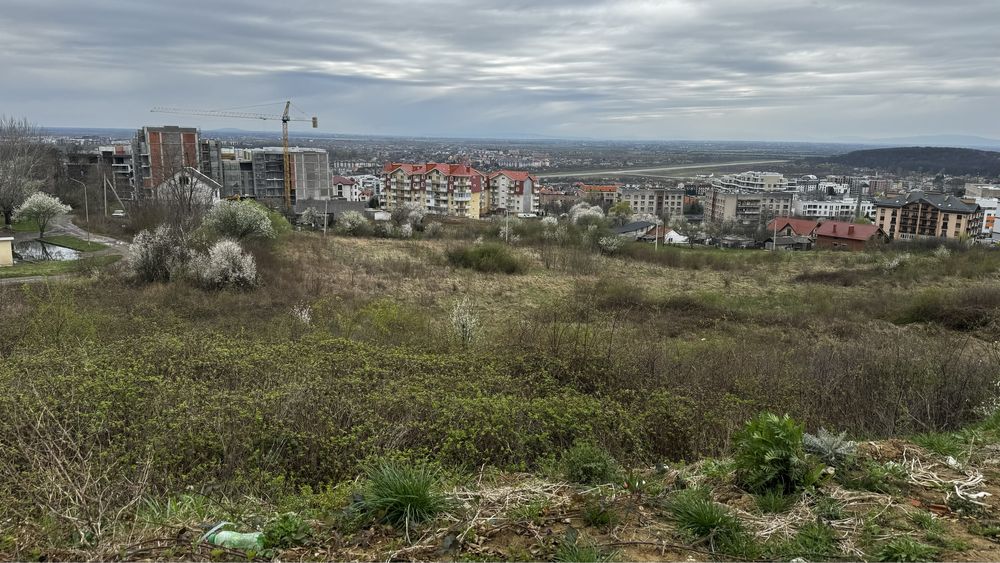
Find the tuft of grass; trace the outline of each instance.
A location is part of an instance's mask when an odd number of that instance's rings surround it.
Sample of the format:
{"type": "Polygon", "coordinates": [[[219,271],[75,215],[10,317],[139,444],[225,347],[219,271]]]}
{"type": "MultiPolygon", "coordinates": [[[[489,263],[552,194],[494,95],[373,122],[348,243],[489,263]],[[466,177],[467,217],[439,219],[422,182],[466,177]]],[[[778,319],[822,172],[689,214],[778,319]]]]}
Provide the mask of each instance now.
{"type": "Polygon", "coordinates": [[[563,453],[560,463],[564,477],[571,482],[583,484],[605,484],[616,480],[618,473],[618,466],[615,460],[606,450],[588,442],[577,442],[573,447],[563,453]]]}
{"type": "Polygon", "coordinates": [[[707,541],[711,543],[731,541],[735,540],[745,533],[738,519],[725,506],[710,499],[706,491],[699,489],[687,489],[676,492],[668,502],[667,508],[672,518],[677,524],[679,529],[700,541],[707,541]]]}
{"type": "Polygon", "coordinates": [[[788,558],[796,558],[800,557],[810,560],[820,560],[829,559],[841,555],[835,531],[829,525],[814,522],[804,525],[788,543],[783,545],[780,551],[788,558]]]}
{"type": "Polygon", "coordinates": [[[408,538],[411,525],[432,519],[446,508],[446,498],[439,489],[440,479],[437,472],[425,466],[410,467],[395,463],[383,463],[367,469],[367,485],[363,493],[362,506],[367,513],[378,521],[404,527],[408,538]]]}
{"type": "Polygon", "coordinates": [[[843,511],[844,507],[843,503],[831,497],[822,497],[817,500],[814,506],[814,510],[817,516],[827,521],[834,521],[843,519],[844,515],[843,511]]]}
{"type": "Polygon", "coordinates": [[[930,451],[943,456],[949,456],[958,457],[963,451],[963,445],[961,440],[953,434],[947,433],[924,433],[912,437],[912,441],[930,451]]]}
{"type": "Polygon", "coordinates": [[[528,269],[523,260],[514,254],[509,247],[496,243],[486,243],[448,250],[446,254],[448,260],[453,266],[467,268],[486,273],[494,273],[517,274],[522,273],[528,269]]]}
{"type": "Polygon", "coordinates": [[[771,490],[754,496],[757,507],[761,512],[775,514],[786,512],[797,499],[796,495],[787,495],[780,491],[776,490],[771,490]]]}
{"type": "Polygon", "coordinates": [[[926,544],[919,542],[908,536],[901,536],[893,539],[886,543],[875,554],[877,561],[911,562],[918,562],[932,560],[938,553],[938,549],[926,544]]]}
{"type": "Polygon", "coordinates": [[[311,537],[312,531],[309,525],[297,514],[289,512],[280,515],[269,523],[263,530],[264,538],[264,547],[282,549],[304,545],[311,537]]]}
{"type": "Polygon", "coordinates": [[[583,520],[587,525],[600,528],[607,528],[616,525],[620,520],[620,516],[613,506],[608,503],[602,498],[588,500],[584,506],[582,516],[583,520]]]}
{"type": "Polygon", "coordinates": [[[601,563],[614,561],[618,554],[616,551],[605,551],[594,545],[582,543],[578,541],[562,542],[559,546],[553,557],[553,561],[568,563],[601,563]]]}

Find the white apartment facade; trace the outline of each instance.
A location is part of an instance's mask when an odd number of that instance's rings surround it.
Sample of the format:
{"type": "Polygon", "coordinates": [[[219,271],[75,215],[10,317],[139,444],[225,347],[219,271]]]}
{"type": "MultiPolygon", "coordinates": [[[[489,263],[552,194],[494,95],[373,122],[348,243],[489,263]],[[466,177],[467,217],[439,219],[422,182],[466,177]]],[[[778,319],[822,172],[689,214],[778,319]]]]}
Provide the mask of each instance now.
{"type": "Polygon", "coordinates": [[[766,192],[794,190],[796,186],[795,181],[785,178],[781,173],[769,172],[748,171],[739,174],[725,175],[715,178],[712,183],[714,188],[736,191],[766,192]]]}
{"type": "Polygon", "coordinates": [[[862,200],[858,202],[857,198],[844,198],[836,200],[802,200],[796,199],[793,203],[793,212],[796,216],[820,219],[848,219],[857,216],[872,218],[874,211],[874,203],[869,200],[862,200]]]}

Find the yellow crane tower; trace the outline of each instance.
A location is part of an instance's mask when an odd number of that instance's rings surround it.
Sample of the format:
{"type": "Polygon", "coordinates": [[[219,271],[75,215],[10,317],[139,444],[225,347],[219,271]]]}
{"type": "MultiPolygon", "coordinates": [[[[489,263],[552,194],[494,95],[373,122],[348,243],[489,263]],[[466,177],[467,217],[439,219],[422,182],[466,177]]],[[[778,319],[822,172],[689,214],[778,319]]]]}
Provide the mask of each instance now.
{"type": "Polygon", "coordinates": [[[153,107],[150,112],[216,117],[266,120],[280,120],[282,125],[283,168],[284,176],[284,204],[286,209],[291,209],[292,205],[291,198],[292,176],[289,147],[288,132],[288,123],[292,121],[310,122],[313,128],[318,128],[318,118],[314,116],[298,118],[290,116],[291,101],[285,101],[283,112],[279,115],[254,113],[226,110],[210,110],[184,109],[168,107],[153,107]]]}

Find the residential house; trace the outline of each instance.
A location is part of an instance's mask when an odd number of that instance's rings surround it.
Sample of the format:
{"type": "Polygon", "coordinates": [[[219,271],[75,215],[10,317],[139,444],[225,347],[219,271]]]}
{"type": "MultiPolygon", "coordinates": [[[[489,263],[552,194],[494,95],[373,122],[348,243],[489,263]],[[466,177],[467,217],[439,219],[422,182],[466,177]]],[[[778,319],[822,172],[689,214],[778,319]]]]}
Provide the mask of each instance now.
{"type": "Polygon", "coordinates": [[[537,177],[525,171],[501,170],[489,174],[487,181],[487,189],[489,196],[488,208],[490,212],[503,211],[520,214],[540,212],[540,197],[539,190],[541,186],[537,177]]]}
{"type": "Polygon", "coordinates": [[[343,176],[336,175],[331,178],[331,194],[334,198],[352,201],[361,201],[361,187],[358,181],[352,178],[348,178],[343,176]]]}
{"type": "Polygon", "coordinates": [[[637,221],[620,226],[612,229],[613,233],[624,238],[628,238],[634,240],[638,239],[650,231],[650,229],[656,226],[655,223],[647,221],[637,221]]]}
{"type": "Polygon", "coordinates": [[[776,248],[779,250],[785,250],[800,251],[811,250],[813,246],[813,240],[809,236],[793,235],[780,235],[766,239],[765,244],[765,248],[769,250],[776,248]]]}
{"type": "Polygon", "coordinates": [[[176,172],[156,186],[150,192],[154,198],[161,199],[188,205],[210,206],[221,199],[222,185],[197,169],[192,167],[186,167],[176,172]]]}
{"type": "Polygon", "coordinates": [[[795,236],[812,237],[820,222],[813,220],[788,217],[777,217],[769,222],[766,228],[768,233],[775,233],[786,236],[795,236]]]}
{"type": "Polygon", "coordinates": [[[981,235],[984,214],[982,208],[973,201],[967,201],[950,194],[928,193],[919,190],[915,190],[894,199],[876,200],[876,224],[891,238],[905,239],[924,238],[946,238],[975,237],[981,235]]]}
{"type": "Polygon", "coordinates": [[[822,223],[815,231],[815,246],[821,249],[861,251],[870,242],[887,240],[887,235],[879,226],[871,224],[857,224],[839,221],[828,221],[822,223]]]}
{"type": "Polygon", "coordinates": [[[664,225],[649,230],[639,239],[648,242],[654,242],[658,239],[662,244],[687,244],[690,239],[686,236],[682,235],[673,229],[664,225]]]}

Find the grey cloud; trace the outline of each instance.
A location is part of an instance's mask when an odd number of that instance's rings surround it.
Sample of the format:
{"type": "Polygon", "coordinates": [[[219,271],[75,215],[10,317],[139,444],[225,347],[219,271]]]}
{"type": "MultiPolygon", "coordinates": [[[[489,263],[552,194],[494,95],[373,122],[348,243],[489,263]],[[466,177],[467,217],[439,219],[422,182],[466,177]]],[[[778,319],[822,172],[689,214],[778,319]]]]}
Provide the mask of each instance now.
{"type": "MultiPolygon", "coordinates": [[[[146,112],[150,106],[227,107],[292,97],[296,104],[320,115],[327,131],[363,133],[484,136],[523,133],[625,138],[818,138],[851,135],[885,136],[945,132],[1000,136],[1000,126],[987,108],[1000,106],[1000,35],[993,29],[1000,20],[1000,2],[972,0],[945,3],[927,0],[832,1],[828,0],[711,0],[507,2],[496,0],[390,2],[382,0],[356,2],[291,0],[283,1],[5,0],[0,22],[1,113],[21,114],[46,125],[135,126],[152,121],[146,112]]],[[[189,123],[207,127],[240,125],[204,119],[189,123]]]]}

